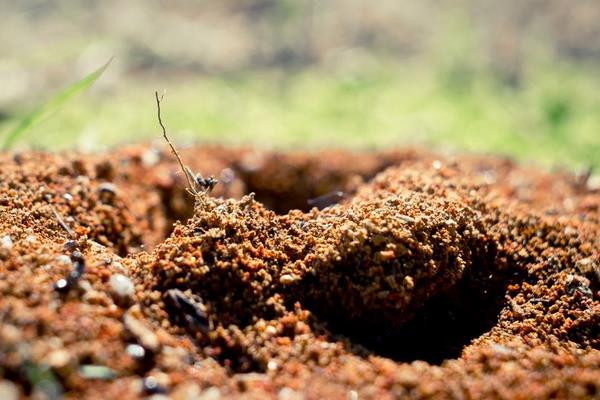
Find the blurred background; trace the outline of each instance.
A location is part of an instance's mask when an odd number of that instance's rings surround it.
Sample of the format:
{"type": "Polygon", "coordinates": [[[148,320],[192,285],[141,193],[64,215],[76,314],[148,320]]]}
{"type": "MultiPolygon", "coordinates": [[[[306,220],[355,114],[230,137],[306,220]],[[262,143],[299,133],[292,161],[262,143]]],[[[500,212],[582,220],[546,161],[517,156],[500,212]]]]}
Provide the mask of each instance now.
{"type": "Polygon", "coordinates": [[[0,0],[0,142],[26,118],[70,85],[115,58],[90,89],[81,92],[20,133],[12,148],[77,149],[95,151],[119,144],[156,139],[159,135],[153,91],[166,89],[162,115],[173,139],[181,144],[194,141],[252,145],[270,148],[320,148],[326,146],[367,149],[417,144],[445,151],[473,151],[506,154],[523,160],[572,168],[600,167],[600,3],[596,0],[419,0],[247,0],[195,1],[173,0],[0,0]]]}

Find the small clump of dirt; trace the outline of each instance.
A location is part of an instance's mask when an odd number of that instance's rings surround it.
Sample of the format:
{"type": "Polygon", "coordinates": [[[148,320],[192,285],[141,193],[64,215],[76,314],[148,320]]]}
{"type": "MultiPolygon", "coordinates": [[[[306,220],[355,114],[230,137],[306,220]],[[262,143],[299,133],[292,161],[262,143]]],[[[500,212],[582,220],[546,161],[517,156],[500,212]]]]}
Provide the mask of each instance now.
{"type": "Polygon", "coordinates": [[[475,156],[442,156],[415,150],[375,153],[274,153],[216,147],[189,148],[181,152],[191,168],[221,180],[211,195],[189,196],[178,164],[168,152],[151,146],[134,146],[99,155],[27,153],[0,154],[0,398],[25,396],[138,398],[163,393],[174,399],[234,397],[263,398],[592,398],[600,391],[600,191],[566,171],[549,173],[499,158],[475,156]]]}

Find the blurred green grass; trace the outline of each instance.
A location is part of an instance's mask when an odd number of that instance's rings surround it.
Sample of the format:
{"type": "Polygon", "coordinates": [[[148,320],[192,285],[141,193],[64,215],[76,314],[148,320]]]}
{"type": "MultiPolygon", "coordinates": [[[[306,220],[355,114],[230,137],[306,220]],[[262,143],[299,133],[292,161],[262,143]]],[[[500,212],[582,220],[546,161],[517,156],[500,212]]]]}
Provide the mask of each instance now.
{"type": "Polygon", "coordinates": [[[112,60],[111,58],[106,64],[77,81],[73,83],[61,91],[57,93],[50,99],[28,114],[24,116],[16,126],[4,135],[4,142],[0,144],[0,149],[11,149],[15,143],[33,127],[37,124],[41,123],[56,111],[61,109],[70,99],[87,90],[103,73],[107,68],[112,60]]]}
{"type": "MultiPolygon", "coordinates": [[[[600,78],[593,68],[551,60],[529,65],[524,69],[524,78],[518,86],[508,85],[486,69],[453,58],[451,62],[398,61],[380,60],[357,69],[308,68],[299,70],[267,70],[169,80],[155,87],[156,80],[132,79],[108,92],[96,91],[82,95],[42,124],[32,128],[17,146],[49,149],[82,148],[88,151],[101,150],[108,146],[160,138],[155,115],[154,90],[167,89],[163,111],[164,119],[171,136],[179,143],[193,141],[251,145],[272,148],[317,148],[328,146],[347,148],[387,148],[413,144],[445,150],[472,151],[505,154],[524,160],[550,165],[558,164],[572,168],[600,167],[600,78]]],[[[0,124],[0,135],[5,135],[28,110],[22,110],[0,124]]]]}

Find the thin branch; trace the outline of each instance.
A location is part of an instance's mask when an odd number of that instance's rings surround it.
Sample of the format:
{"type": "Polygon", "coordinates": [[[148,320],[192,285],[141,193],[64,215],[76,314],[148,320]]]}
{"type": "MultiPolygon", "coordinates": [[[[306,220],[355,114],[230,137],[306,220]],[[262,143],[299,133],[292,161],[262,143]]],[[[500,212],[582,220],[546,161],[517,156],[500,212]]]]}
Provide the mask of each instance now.
{"type": "Polygon", "coordinates": [[[77,236],[76,235],[73,230],[72,231],[68,225],[67,225],[58,212],[55,208],[55,207],[51,205],[51,209],[59,225],[68,233],[71,238],[75,238],[77,236]]]}
{"type": "Polygon", "coordinates": [[[166,129],[162,121],[161,114],[161,101],[164,95],[159,97],[158,91],[155,91],[155,95],[157,107],[157,111],[158,121],[161,127],[163,134],[164,138],[170,147],[172,152],[176,157],[185,176],[188,184],[190,192],[195,195],[199,194],[195,189],[194,179],[190,175],[189,169],[184,164],[179,154],[175,148],[172,144],[167,135],[166,129]]]}

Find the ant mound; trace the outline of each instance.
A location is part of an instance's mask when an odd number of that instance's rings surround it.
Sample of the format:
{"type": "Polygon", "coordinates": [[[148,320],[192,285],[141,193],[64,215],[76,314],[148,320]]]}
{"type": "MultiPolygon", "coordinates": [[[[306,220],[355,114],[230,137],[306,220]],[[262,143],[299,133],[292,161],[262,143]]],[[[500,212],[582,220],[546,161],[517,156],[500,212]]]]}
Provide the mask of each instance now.
{"type": "Polygon", "coordinates": [[[600,394],[600,193],[587,179],[564,173],[546,173],[498,158],[467,156],[446,158],[419,151],[379,153],[268,153],[247,149],[199,148],[181,152],[192,168],[222,178],[212,194],[192,199],[185,193],[184,178],[171,156],[152,147],[139,146],[91,156],[32,153],[0,156],[0,393],[2,399],[22,396],[138,398],[163,393],[174,399],[231,397],[266,398],[589,398],[600,394]]]}
{"type": "Polygon", "coordinates": [[[198,201],[193,218],[176,228],[172,236],[156,248],[152,255],[144,256],[136,271],[149,290],[158,290],[167,293],[171,290],[186,290],[201,298],[221,324],[245,326],[259,318],[281,317],[299,302],[310,306],[312,312],[327,315],[358,326],[366,324],[371,327],[392,328],[398,327],[411,318],[419,306],[432,296],[447,291],[475,267],[482,268],[487,264],[494,247],[477,212],[457,198],[407,189],[398,194],[373,192],[375,196],[357,199],[319,211],[315,210],[306,214],[295,211],[279,217],[248,195],[239,201],[201,197],[198,201]]]}

